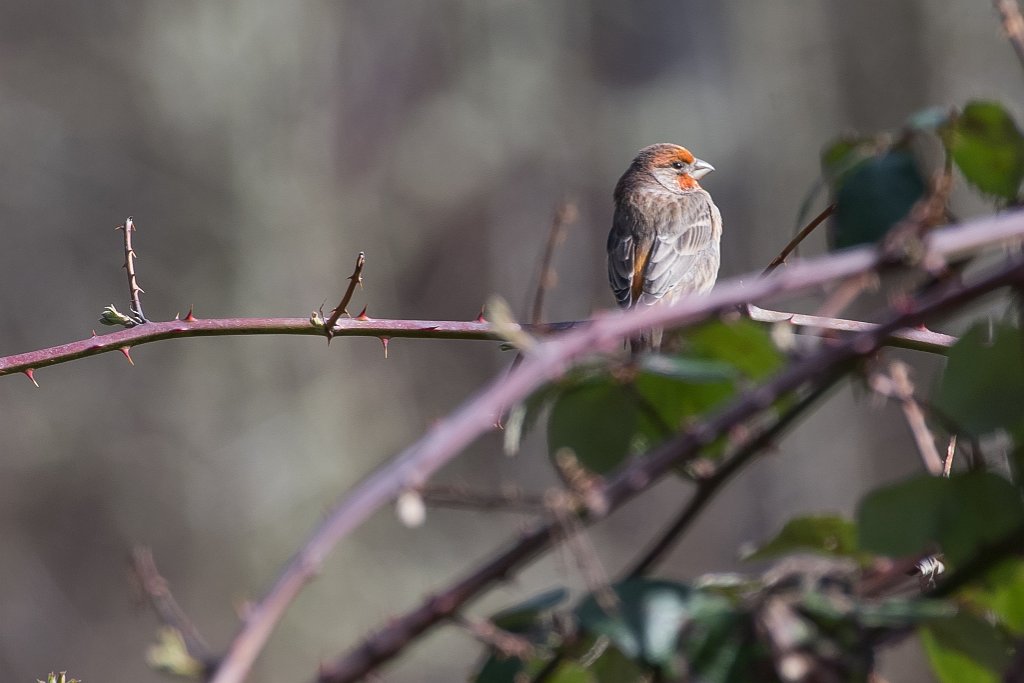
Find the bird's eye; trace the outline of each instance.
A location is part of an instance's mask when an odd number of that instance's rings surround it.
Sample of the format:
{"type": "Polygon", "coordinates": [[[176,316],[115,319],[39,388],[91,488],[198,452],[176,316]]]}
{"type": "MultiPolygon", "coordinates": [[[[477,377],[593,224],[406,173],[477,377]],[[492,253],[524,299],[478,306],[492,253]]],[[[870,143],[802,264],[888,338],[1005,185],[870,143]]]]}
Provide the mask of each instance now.
{"type": "Polygon", "coordinates": [[[675,161],[671,163],[671,167],[677,170],[682,170],[684,166],[685,165],[681,162],[679,161],[675,161]]]}

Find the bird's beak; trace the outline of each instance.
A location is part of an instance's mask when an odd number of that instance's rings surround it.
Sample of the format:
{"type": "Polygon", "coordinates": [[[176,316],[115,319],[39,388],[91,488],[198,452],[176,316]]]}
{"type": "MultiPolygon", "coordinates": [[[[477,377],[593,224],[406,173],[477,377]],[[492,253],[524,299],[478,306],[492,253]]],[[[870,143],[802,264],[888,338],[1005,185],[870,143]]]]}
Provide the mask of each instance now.
{"type": "Polygon", "coordinates": [[[695,159],[693,165],[693,170],[691,174],[695,179],[699,179],[715,170],[714,166],[707,162],[700,159],[695,159]]]}

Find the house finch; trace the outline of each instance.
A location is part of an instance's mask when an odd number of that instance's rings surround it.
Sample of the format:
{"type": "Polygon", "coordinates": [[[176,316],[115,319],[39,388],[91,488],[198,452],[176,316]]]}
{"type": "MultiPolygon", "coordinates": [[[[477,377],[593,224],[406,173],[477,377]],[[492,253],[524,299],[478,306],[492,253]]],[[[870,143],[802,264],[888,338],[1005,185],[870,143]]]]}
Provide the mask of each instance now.
{"type": "MultiPolygon", "coordinates": [[[[607,243],[609,280],[619,305],[624,308],[673,302],[681,295],[707,292],[715,283],[720,262],[719,244],[722,231],[721,216],[711,197],[698,183],[698,179],[715,169],[712,165],[694,157],[687,149],[673,144],[655,144],[641,150],[618,182],[614,192],[615,212],[607,243]]],[[[662,329],[643,330],[631,344],[633,351],[660,348],[662,329]]]]}

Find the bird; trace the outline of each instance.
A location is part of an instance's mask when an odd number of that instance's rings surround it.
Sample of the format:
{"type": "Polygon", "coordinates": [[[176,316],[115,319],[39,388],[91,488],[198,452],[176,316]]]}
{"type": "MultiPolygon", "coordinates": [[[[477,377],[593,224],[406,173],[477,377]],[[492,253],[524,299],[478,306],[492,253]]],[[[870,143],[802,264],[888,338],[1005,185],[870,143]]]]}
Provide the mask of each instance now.
{"type": "MultiPolygon", "coordinates": [[[[713,287],[719,271],[722,222],[719,208],[697,181],[715,169],[711,164],[695,157],[688,149],[674,144],[659,143],[641,149],[616,184],[614,192],[614,215],[607,243],[609,281],[619,306],[623,308],[669,304],[685,295],[705,293],[713,287]]],[[[660,350],[663,330],[648,328],[628,343],[633,353],[660,350]]]]}

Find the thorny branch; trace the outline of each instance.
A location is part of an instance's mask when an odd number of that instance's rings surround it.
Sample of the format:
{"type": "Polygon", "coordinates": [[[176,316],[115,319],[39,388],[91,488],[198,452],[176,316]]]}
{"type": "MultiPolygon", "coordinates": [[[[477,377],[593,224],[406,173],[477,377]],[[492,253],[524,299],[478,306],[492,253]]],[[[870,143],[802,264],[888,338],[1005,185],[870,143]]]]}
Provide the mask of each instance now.
{"type": "MultiPolygon", "coordinates": [[[[279,334],[323,337],[325,326],[304,318],[236,318],[200,319],[191,315],[183,319],[149,323],[103,335],[94,335],[75,342],[0,358],[0,376],[22,373],[32,376],[37,369],[107,352],[122,352],[133,347],[162,340],[193,337],[261,335],[279,334]]],[[[377,319],[362,315],[357,318],[339,319],[333,326],[333,337],[350,336],[493,341],[502,339],[495,326],[485,321],[441,321],[377,319]]],[[[754,321],[777,324],[787,324],[813,331],[855,332],[873,328],[872,323],[768,310],[751,306],[750,316],[754,321]]],[[[929,331],[908,328],[895,333],[888,342],[889,346],[943,354],[956,342],[955,337],[929,331]]],[[[571,321],[545,324],[535,327],[525,325],[516,327],[535,335],[547,335],[587,325],[591,321],[571,321]]]]}
{"type": "Polygon", "coordinates": [[[339,304],[332,312],[324,326],[325,333],[329,342],[335,335],[335,326],[342,315],[348,315],[347,307],[351,300],[355,290],[356,286],[362,284],[362,273],[365,263],[365,253],[360,251],[357,257],[353,273],[348,279],[349,283],[343,296],[339,304]]]}
{"type": "MultiPolygon", "coordinates": [[[[903,311],[876,328],[862,332],[838,345],[826,346],[804,359],[795,363],[758,388],[746,393],[721,410],[649,452],[646,456],[621,467],[609,476],[601,491],[610,512],[644,490],[673,468],[699,454],[701,448],[771,405],[775,400],[811,382],[814,392],[833,382],[856,360],[874,353],[893,330],[934,317],[996,289],[1024,281],[1024,260],[1018,259],[970,285],[956,285],[945,291],[904,305],[903,311]]],[[[495,583],[503,580],[537,556],[557,539],[559,528],[555,521],[534,526],[509,547],[403,616],[395,619],[333,665],[322,668],[318,683],[345,683],[358,680],[398,654],[408,643],[433,626],[457,613],[461,607],[495,583]]],[[[521,367],[528,370],[531,358],[521,367]]],[[[730,473],[721,469],[723,479],[730,473]]]]}
{"type": "Polygon", "coordinates": [[[141,324],[149,322],[144,314],[141,302],[141,293],[145,292],[138,284],[135,266],[136,254],[132,245],[132,235],[136,230],[133,219],[130,215],[124,223],[115,229],[123,232],[123,236],[125,259],[123,266],[126,272],[128,281],[131,318],[134,324],[141,324]]]}

